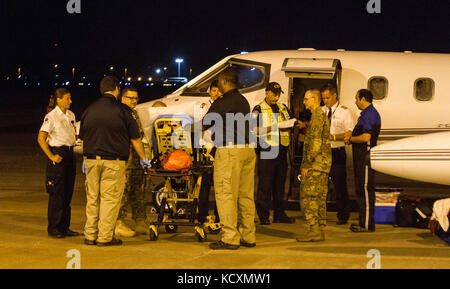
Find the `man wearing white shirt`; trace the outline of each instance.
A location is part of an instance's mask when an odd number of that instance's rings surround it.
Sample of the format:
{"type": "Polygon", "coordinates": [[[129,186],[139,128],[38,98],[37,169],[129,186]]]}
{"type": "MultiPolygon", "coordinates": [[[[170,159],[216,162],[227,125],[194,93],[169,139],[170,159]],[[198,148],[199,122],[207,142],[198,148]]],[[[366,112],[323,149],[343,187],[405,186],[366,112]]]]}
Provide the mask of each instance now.
{"type": "Polygon", "coordinates": [[[330,174],[336,196],[337,215],[338,219],[337,224],[342,225],[347,223],[350,213],[347,185],[346,178],[347,178],[346,169],[346,157],[344,137],[352,134],[352,131],[355,125],[351,111],[346,107],[341,105],[337,97],[337,91],[336,86],[332,83],[327,83],[321,90],[322,98],[325,105],[322,108],[330,121],[330,130],[332,153],[332,164],[330,174]]]}

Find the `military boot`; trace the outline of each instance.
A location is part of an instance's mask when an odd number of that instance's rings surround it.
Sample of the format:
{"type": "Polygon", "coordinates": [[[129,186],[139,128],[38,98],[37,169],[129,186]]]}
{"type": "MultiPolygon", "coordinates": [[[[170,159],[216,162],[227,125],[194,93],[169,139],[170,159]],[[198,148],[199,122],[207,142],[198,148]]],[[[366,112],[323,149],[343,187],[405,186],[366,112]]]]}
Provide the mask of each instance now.
{"type": "Polygon", "coordinates": [[[318,224],[313,225],[309,226],[309,230],[306,235],[306,236],[295,239],[298,241],[296,242],[316,242],[323,241],[324,239],[324,235],[322,235],[322,233],[318,224]]]}
{"type": "Polygon", "coordinates": [[[323,240],[322,241],[326,240],[325,239],[325,234],[324,230],[325,226],[322,225],[318,228],[320,228],[321,234],[323,240]]]}
{"type": "Polygon", "coordinates": [[[116,223],[115,231],[115,236],[118,237],[134,237],[136,234],[136,232],[129,228],[123,221],[124,220],[118,220],[116,223]]]}
{"type": "Polygon", "coordinates": [[[136,223],[135,230],[137,234],[144,235],[148,234],[148,232],[149,226],[147,224],[144,219],[140,218],[138,219],[136,219],[136,223]]]}

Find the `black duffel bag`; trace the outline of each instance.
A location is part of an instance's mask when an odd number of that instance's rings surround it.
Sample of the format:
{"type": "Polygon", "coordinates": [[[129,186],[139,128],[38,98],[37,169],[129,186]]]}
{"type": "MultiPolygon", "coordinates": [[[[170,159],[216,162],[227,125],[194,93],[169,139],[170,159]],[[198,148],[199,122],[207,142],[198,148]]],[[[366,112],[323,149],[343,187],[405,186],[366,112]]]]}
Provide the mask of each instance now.
{"type": "Polygon", "coordinates": [[[409,227],[424,228],[428,228],[429,220],[432,214],[432,202],[425,200],[423,200],[417,197],[405,196],[400,195],[397,201],[395,211],[396,218],[396,222],[399,227],[409,227]]]}

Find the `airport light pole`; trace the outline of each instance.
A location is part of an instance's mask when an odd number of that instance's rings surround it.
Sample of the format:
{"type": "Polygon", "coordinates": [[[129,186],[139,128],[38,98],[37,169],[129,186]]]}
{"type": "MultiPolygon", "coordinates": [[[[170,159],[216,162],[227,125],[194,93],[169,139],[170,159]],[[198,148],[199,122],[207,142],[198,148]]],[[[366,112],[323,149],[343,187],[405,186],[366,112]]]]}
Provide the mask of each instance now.
{"type": "Polygon", "coordinates": [[[178,65],[178,77],[180,77],[180,67],[181,63],[185,60],[181,58],[177,58],[175,61],[178,65]]]}

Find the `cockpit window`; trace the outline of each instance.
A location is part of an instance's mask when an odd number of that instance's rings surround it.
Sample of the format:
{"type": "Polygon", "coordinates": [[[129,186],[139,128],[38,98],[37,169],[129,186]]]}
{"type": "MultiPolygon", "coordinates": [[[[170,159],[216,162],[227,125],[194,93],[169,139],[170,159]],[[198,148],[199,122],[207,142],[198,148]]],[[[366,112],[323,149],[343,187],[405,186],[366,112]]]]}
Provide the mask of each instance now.
{"type": "Polygon", "coordinates": [[[209,96],[208,89],[212,81],[218,78],[218,75],[226,68],[231,66],[237,69],[239,82],[238,87],[241,93],[246,93],[263,88],[267,85],[270,73],[270,64],[256,62],[232,58],[226,63],[194,84],[184,90],[181,95],[184,96],[209,96]]]}

